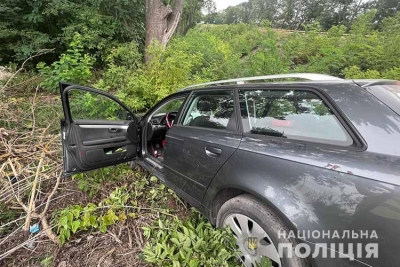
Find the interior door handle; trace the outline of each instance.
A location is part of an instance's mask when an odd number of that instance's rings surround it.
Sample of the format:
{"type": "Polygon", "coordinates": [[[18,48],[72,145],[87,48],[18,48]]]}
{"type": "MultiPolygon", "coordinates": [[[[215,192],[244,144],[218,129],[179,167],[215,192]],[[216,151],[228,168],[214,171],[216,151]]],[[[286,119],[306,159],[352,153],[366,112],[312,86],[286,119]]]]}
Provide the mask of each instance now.
{"type": "Polygon", "coordinates": [[[205,149],[206,154],[211,157],[217,157],[222,154],[222,149],[214,147],[207,146],[205,149]]]}
{"type": "Polygon", "coordinates": [[[115,133],[119,131],[119,129],[117,128],[109,128],[109,132],[111,133],[115,133]]]}

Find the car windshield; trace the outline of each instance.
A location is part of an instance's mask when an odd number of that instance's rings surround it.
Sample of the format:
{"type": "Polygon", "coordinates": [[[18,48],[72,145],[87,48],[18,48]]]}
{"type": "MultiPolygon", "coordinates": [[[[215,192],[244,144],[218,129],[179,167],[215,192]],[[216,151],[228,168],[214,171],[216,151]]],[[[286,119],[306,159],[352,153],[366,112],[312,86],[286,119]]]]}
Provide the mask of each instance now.
{"type": "Polygon", "coordinates": [[[394,111],[400,116],[400,82],[398,82],[397,85],[376,85],[368,87],[369,92],[370,92],[390,108],[394,111]]]}

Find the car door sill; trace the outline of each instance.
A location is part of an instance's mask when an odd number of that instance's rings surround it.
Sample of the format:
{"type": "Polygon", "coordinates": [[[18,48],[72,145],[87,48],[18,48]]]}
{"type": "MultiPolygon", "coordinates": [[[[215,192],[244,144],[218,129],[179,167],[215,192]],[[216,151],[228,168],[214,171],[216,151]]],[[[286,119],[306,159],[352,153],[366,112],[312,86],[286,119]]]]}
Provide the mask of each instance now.
{"type": "Polygon", "coordinates": [[[154,167],[153,166],[151,163],[145,160],[139,160],[138,159],[137,164],[141,166],[154,175],[163,182],[165,183],[164,174],[158,169],[154,167]]]}
{"type": "Polygon", "coordinates": [[[158,163],[152,159],[148,158],[150,157],[145,157],[144,160],[148,163],[154,168],[158,169],[159,171],[163,172],[163,168],[164,170],[163,166],[158,163]]]}

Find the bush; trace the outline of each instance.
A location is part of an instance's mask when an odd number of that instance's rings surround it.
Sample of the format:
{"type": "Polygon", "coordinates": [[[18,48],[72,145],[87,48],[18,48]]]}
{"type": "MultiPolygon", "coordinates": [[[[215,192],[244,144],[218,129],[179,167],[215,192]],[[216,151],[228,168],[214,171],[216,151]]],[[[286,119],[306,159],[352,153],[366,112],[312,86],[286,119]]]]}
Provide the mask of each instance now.
{"type": "Polygon", "coordinates": [[[37,65],[39,72],[43,78],[41,85],[45,90],[49,91],[53,91],[57,90],[60,81],[71,82],[80,84],[84,84],[89,83],[91,75],[91,71],[94,61],[92,57],[86,54],[83,54],[83,47],[81,43],[81,38],[79,34],[76,34],[73,41],[70,43],[69,48],[66,53],[62,54],[59,61],[55,61],[49,67],[42,62],[37,65]]]}

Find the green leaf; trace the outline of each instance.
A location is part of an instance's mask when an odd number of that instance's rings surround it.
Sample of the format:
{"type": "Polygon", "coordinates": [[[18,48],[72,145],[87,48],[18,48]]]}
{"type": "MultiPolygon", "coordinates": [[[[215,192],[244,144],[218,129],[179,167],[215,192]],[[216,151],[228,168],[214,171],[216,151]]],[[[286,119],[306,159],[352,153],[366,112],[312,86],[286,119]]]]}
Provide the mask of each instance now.
{"type": "Polygon", "coordinates": [[[178,245],[180,245],[180,243],[178,239],[176,238],[171,238],[170,240],[173,244],[178,245]]]}
{"type": "Polygon", "coordinates": [[[65,229],[68,229],[69,228],[68,225],[68,218],[66,216],[62,216],[61,218],[60,216],[59,223],[57,223],[65,229]]]}
{"type": "Polygon", "coordinates": [[[76,232],[80,226],[81,225],[81,221],[80,220],[77,220],[73,221],[71,225],[72,227],[71,226],[72,233],[76,233],[76,232]]]}
{"type": "Polygon", "coordinates": [[[107,227],[106,224],[102,223],[103,224],[100,224],[99,230],[103,233],[105,233],[107,231],[107,227]]]}
{"type": "Polygon", "coordinates": [[[191,261],[190,259],[189,266],[190,267],[199,267],[200,265],[200,260],[198,259],[192,259],[191,261]]]}

